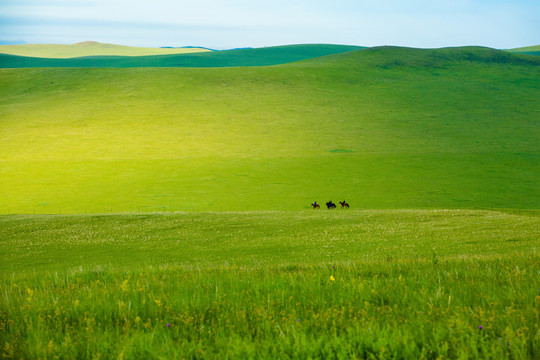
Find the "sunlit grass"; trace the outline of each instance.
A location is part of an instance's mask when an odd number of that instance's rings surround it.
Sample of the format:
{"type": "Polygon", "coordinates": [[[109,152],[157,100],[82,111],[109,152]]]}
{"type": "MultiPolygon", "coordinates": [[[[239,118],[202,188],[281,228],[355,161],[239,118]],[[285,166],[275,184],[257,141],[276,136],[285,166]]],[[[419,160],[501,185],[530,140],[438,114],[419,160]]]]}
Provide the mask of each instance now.
{"type": "Polygon", "coordinates": [[[535,359],[540,353],[539,325],[540,299],[538,276],[540,272],[539,217],[480,211],[409,211],[293,212],[117,215],[107,216],[2,216],[0,251],[3,267],[0,282],[0,344],[4,358],[187,358],[355,358],[408,359],[462,358],[535,359]]]}
{"type": "Polygon", "coordinates": [[[397,48],[370,49],[281,66],[208,69],[159,68],[110,69],[4,69],[0,71],[0,214],[12,213],[100,213],[174,211],[302,210],[314,201],[348,201],[352,208],[538,208],[539,134],[540,62],[499,51],[477,48],[425,50],[397,48]]]}
{"type": "Polygon", "coordinates": [[[255,264],[245,267],[182,266],[137,272],[89,271],[17,279],[3,278],[1,306],[4,314],[0,320],[5,356],[11,353],[29,357],[92,358],[98,356],[113,358],[123,355],[127,358],[216,357],[305,358],[310,357],[333,358],[365,357],[418,359],[423,358],[493,358],[534,359],[540,352],[538,312],[540,308],[540,295],[537,288],[540,257],[523,253],[511,256],[432,261],[415,260],[307,266],[262,266],[255,264]]]}

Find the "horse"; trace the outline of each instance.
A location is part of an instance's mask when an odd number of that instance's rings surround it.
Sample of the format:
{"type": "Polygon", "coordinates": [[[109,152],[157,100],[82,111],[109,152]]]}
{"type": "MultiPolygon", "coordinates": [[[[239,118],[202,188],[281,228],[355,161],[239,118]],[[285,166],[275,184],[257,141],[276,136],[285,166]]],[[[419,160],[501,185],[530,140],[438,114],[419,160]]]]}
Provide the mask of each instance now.
{"type": "Polygon", "coordinates": [[[331,201],[330,201],[326,203],[327,208],[330,209],[336,208],[336,205],[331,201]]]}
{"type": "Polygon", "coordinates": [[[318,204],[316,204],[312,203],[311,206],[315,209],[320,209],[320,205],[318,204]]]}
{"type": "Polygon", "coordinates": [[[345,202],[345,199],[343,202],[339,202],[341,206],[342,210],[344,208],[349,208],[349,204],[345,202]]]}

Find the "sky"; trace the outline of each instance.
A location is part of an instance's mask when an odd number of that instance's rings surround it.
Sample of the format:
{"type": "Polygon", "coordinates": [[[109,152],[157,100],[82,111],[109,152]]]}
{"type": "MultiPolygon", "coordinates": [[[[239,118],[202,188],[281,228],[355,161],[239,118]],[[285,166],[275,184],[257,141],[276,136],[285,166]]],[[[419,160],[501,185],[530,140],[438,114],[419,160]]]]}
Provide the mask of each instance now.
{"type": "Polygon", "coordinates": [[[540,44],[540,0],[298,0],[189,0],[155,0],[149,1],[127,0],[0,0],[0,44],[70,44],[85,41],[94,41],[133,46],[153,47],[170,46],[200,46],[219,49],[313,43],[325,43],[367,46],[390,45],[429,48],[452,46],[477,45],[501,49],[540,44]]]}

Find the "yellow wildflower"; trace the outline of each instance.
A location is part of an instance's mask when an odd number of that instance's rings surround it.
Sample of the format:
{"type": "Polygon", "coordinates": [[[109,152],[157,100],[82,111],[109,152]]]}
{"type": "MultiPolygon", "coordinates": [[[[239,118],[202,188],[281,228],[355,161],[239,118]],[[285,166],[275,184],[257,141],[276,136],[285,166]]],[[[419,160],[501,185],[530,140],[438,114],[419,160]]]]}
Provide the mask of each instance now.
{"type": "Polygon", "coordinates": [[[128,289],[128,285],[130,278],[128,277],[129,278],[125,279],[120,287],[122,291],[122,292],[126,292],[128,289]]]}

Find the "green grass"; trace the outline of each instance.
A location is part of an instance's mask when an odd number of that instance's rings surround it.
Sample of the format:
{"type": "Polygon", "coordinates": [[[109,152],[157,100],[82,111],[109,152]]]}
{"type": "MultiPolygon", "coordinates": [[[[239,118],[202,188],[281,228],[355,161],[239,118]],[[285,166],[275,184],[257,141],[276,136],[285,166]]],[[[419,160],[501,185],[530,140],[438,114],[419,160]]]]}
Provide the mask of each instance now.
{"type": "Polygon", "coordinates": [[[210,51],[202,48],[149,48],[133,47],[110,44],[89,41],[70,45],[44,44],[6,45],[0,45],[0,53],[27,57],[50,58],[70,58],[92,56],[140,56],[172,54],[203,52],[210,51]]]}
{"type": "Polygon", "coordinates": [[[306,44],[304,45],[292,45],[250,49],[242,49],[219,51],[196,52],[181,54],[141,56],[94,56],[82,58],[58,59],[35,57],[25,57],[0,54],[0,68],[62,67],[111,67],[115,68],[136,67],[227,67],[250,66],[267,66],[287,63],[362,49],[362,47],[355,46],[324,44],[306,44]]]}
{"type": "MultiPolygon", "coordinates": [[[[454,48],[430,50],[384,47],[344,53],[280,66],[228,68],[53,68],[0,70],[0,213],[90,213],[86,215],[0,215],[0,357],[38,359],[291,358],[352,359],[536,359],[540,357],[540,260],[539,173],[540,58],[482,48],[454,48]],[[352,210],[306,210],[315,199],[323,205],[328,199],[349,201],[352,210]],[[503,211],[460,210],[495,207],[503,211]],[[432,207],[456,210],[418,210],[432,207]]],[[[283,57],[283,49],[268,49],[274,60],[283,57]]],[[[302,54],[307,48],[291,48],[302,54]]]]}
{"type": "Polygon", "coordinates": [[[267,67],[203,69],[160,68],[110,69],[5,69],[0,72],[0,199],[0,213],[76,213],[143,212],[181,210],[190,211],[297,210],[308,208],[311,202],[347,200],[353,208],[539,208],[539,163],[540,59],[483,48],[458,48],[430,50],[382,47],[335,55],[287,65],[267,67]]]}
{"type": "Polygon", "coordinates": [[[539,327],[540,295],[538,288],[540,217],[485,211],[404,210],[320,211],[289,212],[197,213],[123,215],[35,216],[0,216],[0,340],[2,358],[169,358],[349,358],[412,359],[460,358],[535,359],[540,355],[539,327]]]}
{"type": "Polygon", "coordinates": [[[540,56],[540,45],[534,45],[536,46],[521,47],[521,48],[508,49],[505,51],[522,54],[529,55],[540,56]]]}
{"type": "Polygon", "coordinates": [[[535,45],[533,46],[522,47],[518,48],[508,49],[508,51],[518,52],[529,51],[540,51],[540,45],[535,45]]]}
{"type": "Polygon", "coordinates": [[[515,53],[517,53],[527,55],[540,56],[540,51],[522,51],[518,52],[515,53]]]}
{"type": "Polygon", "coordinates": [[[327,210],[293,212],[234,212],[127,214],[123,215],[5,216],[1,218],[0,234],[2,259],[0,269],[3,274],[49,271],[64,271],[75,268],[91,269],[95,266],[132,269],[174,264],[202,265],[206,263],[216,265],[233,264],[247,266],[254,264],[273,265],[310,263],[383,261],[389,258],[404,259],[430,259],[434,256],[442,256],[449,259],[472,255],[487,256],[506,254],[510,251],[517,252],[536,251],[540,229],[538,216],[473,210],[327,210]],[[36,253],[31,249],[36,244],[36,253]]]}

